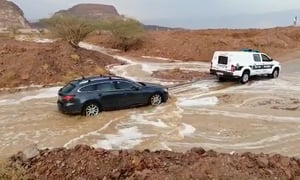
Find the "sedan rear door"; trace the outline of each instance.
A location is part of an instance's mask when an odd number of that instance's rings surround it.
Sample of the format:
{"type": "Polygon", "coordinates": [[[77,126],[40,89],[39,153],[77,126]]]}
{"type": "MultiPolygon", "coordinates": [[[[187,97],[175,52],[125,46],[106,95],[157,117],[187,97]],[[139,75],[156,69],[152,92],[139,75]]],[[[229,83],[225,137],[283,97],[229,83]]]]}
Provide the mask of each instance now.
{"type": "Polygon", "coordinates": [[[120,91],[117,90],[112,82],[101,82],[103,83],[99,83],[96,85],[97,93],[98,97],[103,109],[107,110],[116,109],[120,108],[121,106],[120,100],[123,95],[120,91]]]}

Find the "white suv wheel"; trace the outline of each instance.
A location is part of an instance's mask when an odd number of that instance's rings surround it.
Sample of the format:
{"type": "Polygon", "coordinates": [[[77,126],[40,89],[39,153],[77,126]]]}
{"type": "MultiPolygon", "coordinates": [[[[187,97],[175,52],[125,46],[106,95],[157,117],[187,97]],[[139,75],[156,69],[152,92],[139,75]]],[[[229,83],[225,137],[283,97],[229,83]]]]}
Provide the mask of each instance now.
{"type": "Polygon", "coordinates": [[[241,83],[244,84],[248,82],[250,77],[249,73],[247,72],[243,73],[243,74],[241,78],[241,83]]]}
{"type": "Polygon", "coordinates": [[[277,69],[275,70],[274,70],[272,74],[272,78],[278,78],[279,74],[279,70],[277,69]]]}

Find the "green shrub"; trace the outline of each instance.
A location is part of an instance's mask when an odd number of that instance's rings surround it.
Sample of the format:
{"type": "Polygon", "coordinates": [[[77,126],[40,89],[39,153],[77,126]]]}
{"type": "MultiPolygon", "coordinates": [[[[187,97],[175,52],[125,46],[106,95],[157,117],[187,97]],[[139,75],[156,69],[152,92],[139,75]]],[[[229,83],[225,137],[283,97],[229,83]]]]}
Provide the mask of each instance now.
{"type": "Polygon", "coordinates": [[[126,20],[120,19],[114,19],[116,20],[111,20],[105,24],[102,25],[102,28],[108,30],[112,33],[113,37],[113,48],[121,49],[122,50],[127,51],[134,47],[135,47],[139,46],[142,42],[144,37],[144,30],[141,24],[137,21],[133,19],[124,19],[126,20]]]}

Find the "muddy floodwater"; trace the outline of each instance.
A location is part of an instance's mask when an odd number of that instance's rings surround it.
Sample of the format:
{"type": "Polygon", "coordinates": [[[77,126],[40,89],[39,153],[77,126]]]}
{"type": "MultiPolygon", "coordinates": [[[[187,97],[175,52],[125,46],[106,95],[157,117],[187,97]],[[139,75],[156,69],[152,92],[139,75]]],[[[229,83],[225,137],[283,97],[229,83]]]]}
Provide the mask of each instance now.
{"type": "Polygon", "coordinates": [[[89,118],[78,116],[69,116],[59,113],[56,106],[56,97],[59,87],[55,87],[9,94],[1,94],[0,99],[0,156],[8,156],[32,144],[37,144],[39,148],[49,148],[62,146],[67,147],[72,147],[77,144],[87,144],[108,149],[127,149],[127,148],[156,150],[161,149],[183,151],[193,147],[202,147],[208,149],[213,149],[223,152],[242,152],[249,151],[254,152],[277,153],[292,156],[300,156],[300,60],[289,61],[283,64],[283,70],[279,79],[268,79],[264,78],[256,79],[245,85],[234,82],[219,82],[213,77],[206,80],[186,82],[167,81],[151,77],[151,71],[170,69],[178,67],[189,70],[208,71],[209,64],[198,62],[185,63],[178,61],[171,61],[146,57],[139,59],[129,59],[122,57],[117,57],[128,64],[111,67],[111,71],[119,75],[128,77],[134,80],[156,82],[170,86],[169,92],[171,97],[167,103],[156,107],[143,107],[118,111],[104,112],[97,117],[89,118]]]}

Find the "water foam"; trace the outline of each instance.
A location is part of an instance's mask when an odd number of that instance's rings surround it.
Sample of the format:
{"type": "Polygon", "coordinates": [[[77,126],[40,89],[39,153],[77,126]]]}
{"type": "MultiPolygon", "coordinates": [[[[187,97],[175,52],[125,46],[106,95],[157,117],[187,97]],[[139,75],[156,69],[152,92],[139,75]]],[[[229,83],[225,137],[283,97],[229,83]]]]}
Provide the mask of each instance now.
{"type": "Polygon", "coordinates": [[[213,96],[214,97],[208,97],[195,99],[179,98],[177,104],[178,106],[183,107],[191,107],[208,106],[214,106],[218,104],[218,98],[213,96]]]}
{"type": "Polygon", "coordinates": [[[137,124],[146,125],[150,125],[160,128],[168,128],[169,126],[160,119],[154,120],[150,120],[146,119],[146,117],[144,115],[140,114],[132,114],[129,119],[131,119],[131,121],[133,121],[128,123],[137,124]]]}
{"type": "Polygon", "coordinates": [[[117,134],[106,134],[104,135],[105,139],[103,140],[99,140],[97,143],[92,146],[96,147],[100,147],[106,149],[118,149],[120,148],[125,149],[129,149],[133,148],[143,142],[143,138],[152,137],[155,135],[145,135],[139,131],[137,127],[135,126],[133,127],[119,129],[117,134]]]}
{"type": "MultiPolygon", "coordinates": [[[[57,97],[58,95],[57,96],[58,90],[62,87],[53,87],[49,88],[46,88],[38,90],[33,91],[29,92],[34,94],[35,95],[30,95],[24,96],[18,99],[4,99],[0,100],[0,106],[10,105],[13,104],[18,104],[27,101],[37,99],[41,99],[57,97]]],[[[22,94],[26,94],[28,92],[22,92],[22,94]]]]}
{"type": "Polygon", "coordinates": [[[180,137],[191,136],[196,130],[196,128],[189,124],[184,123],[183,122],[179,128],[179,133],[180,137]]]}

